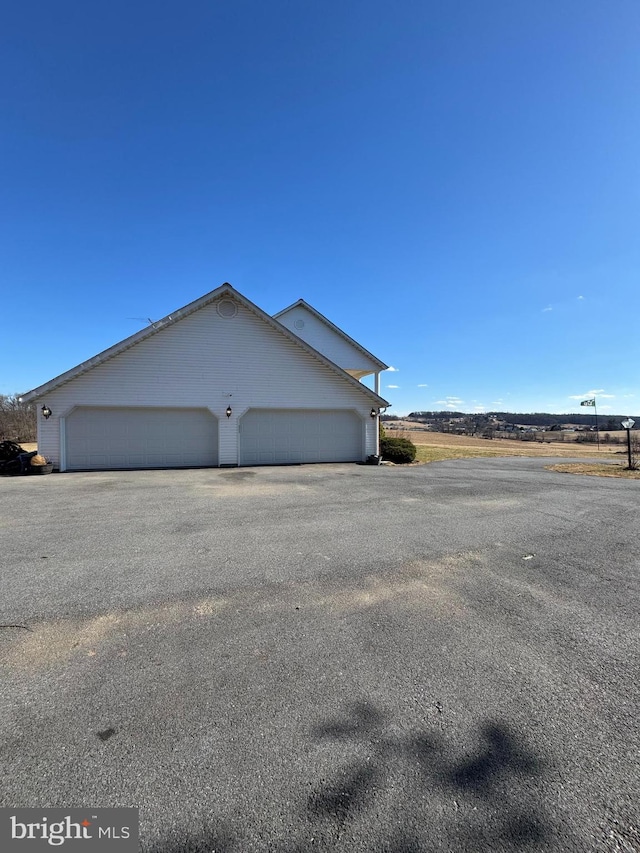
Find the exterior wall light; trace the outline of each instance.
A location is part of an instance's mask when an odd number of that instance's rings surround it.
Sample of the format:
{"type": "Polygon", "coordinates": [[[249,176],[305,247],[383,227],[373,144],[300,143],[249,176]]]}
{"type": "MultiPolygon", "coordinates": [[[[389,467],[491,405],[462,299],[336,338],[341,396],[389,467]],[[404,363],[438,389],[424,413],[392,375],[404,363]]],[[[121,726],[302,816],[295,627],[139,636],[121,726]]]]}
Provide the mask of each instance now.
{"type": "Polygon", "coordinates": [[[377,415],[377,411],[376,409],[372,407],[370,413],[371,418],[375,418],[377,415]]]}
{"type": "Polygon", "coordinates": [[[47,404],[43,405],[41,409],[42,415],[45,419],[45,420],[49,418],[52,414],[52,411],[48,408],[47,404]]]}
{"type": "Polygon", "coordinates": [[[231,406],[228,406],[226,410],[226,414],[227,418],[230,418],[232,414],[232,410],[231,406]]]}

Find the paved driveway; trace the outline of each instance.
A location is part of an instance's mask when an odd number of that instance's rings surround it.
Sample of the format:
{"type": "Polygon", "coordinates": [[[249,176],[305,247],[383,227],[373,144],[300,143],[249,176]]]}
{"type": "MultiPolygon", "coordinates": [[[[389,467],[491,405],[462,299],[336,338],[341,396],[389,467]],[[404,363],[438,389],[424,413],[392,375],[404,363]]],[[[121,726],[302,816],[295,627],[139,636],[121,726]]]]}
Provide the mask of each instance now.
{"type": "Polygon", "coordinates": [[[348,466],[77,474],[0,480],[0,622],[29,628],[0,628],[2,668],[0,753],[2,804],[14,806],[140,806],[144,851],[239,853],[329,851],[639,851],[639,483],[550,473],[539,459],[456,460],[412,469],[348,466]]]}

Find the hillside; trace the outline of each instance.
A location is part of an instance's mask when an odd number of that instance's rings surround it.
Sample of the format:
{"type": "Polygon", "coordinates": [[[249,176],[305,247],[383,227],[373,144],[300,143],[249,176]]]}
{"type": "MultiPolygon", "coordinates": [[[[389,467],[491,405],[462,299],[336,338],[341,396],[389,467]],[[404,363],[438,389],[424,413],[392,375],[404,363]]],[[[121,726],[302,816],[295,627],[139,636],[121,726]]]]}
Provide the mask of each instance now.
{"type": "MultiPolygon", "coordinates": [[[[592,408],[589,412],[556,414],[535,412],[527,413],[518,413],[495,411],[483,413],[467,413],[455,411],[416,411],[409,414],[404,420],[428,424],[472,422],[479,428],[491,426],[498,429],[502,425],[514,425],[520,427],[558,428],[566,425],[589,427],[596,427],[596,417],[592,408]]],[[[601,431],[620,430],[620,422],[630,415],[612,415],[608,413],[598,415],[598,425],[601,431]]],[[[383,415],[381,420],[399,420],[395,415],[383,415]]],[[[640,425],[640,415],[632,416],[636,422],[640,425]]]]}

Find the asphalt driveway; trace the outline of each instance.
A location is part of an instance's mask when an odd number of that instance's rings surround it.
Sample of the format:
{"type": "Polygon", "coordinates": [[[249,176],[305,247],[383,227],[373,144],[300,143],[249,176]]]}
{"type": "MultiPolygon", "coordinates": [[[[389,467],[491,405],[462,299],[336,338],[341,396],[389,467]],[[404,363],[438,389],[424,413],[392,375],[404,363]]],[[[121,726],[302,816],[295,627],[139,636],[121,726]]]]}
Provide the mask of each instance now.
{"type": "Polygon", "coordinates": [[[144,851],[240,853],[328,851],[640,851],[640,562],[638,482],[545,472],[543,459],[455,460],[421,467],[314,466],[221,470],[72,474],[0,480],[0,623],[0,640],[2,670],[0,750],[2,806],[139,806],[144,851]]]}

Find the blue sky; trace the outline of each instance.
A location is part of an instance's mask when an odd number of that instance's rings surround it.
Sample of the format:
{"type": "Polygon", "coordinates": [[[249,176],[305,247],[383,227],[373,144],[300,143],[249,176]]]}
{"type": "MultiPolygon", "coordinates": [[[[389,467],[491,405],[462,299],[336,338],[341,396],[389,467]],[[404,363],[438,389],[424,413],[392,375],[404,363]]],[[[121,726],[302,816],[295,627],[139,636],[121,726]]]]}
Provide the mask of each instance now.
{"type": "Polygon", "coordinates": [[[577,411],[580,400],[598,391],[599,411],[639,413],[640,125],[640,6],[636,0],[535,0],[508,0],[268,2],[75,2],[5,4],[0,39],[0,267],[5,314],[0,344],[0,393],[25,392],[138,330],[147,316],[156,320],[227,281],[271,314],[302,297],[395,369],[384,374],[383,393],[398,414],[415,409],[577,411]]]}

